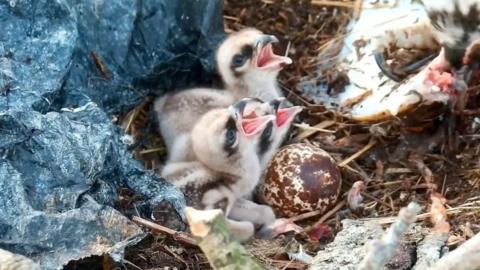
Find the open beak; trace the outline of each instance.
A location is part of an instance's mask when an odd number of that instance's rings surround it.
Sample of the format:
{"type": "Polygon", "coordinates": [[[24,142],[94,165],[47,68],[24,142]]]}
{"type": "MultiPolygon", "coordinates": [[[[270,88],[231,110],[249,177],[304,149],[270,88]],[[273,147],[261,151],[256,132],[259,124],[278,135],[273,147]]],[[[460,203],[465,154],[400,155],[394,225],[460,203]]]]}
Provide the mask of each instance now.
{"type": "Polygon", "coordinates": [[[293,107],[285,108],[280,108],[277,110],[276,117],[276,123],[278,127],[281,127],[291,123],[294,120],[295,116],[303,110],[303,107],[299,106],[291,106],[293,107]]]}
{"type": "Polygon", "coordinates": [[[259,117],[252,118],[242,119],[241,124],[241,131],[244,133],[242,134],[248,138],[251,138],[263,132],[263,131],[266,127],[268,123],[275,120],[275,116],[271,115],[268,115],[259,117]]]}
{"type": "Polygon", "coordinates": [[[275,115],[261,115],[257,114],[256,109],[261,103],[261,101],[257,99],[245,98],[230,107],[233,114],[235,118],[236,122],[237,129],[242,132],[243,135],[248,138],[251,138],[257,135],[261,134],[268,124],[270,122],[275,120],[275,115]]]}
{"type": "Polygon", "coordinates": [[[258,69],[265,70],[278,70],[283,68],[283,67],[292,63],[292,59],[286,56],[277,55],[273,52],[272,43],[277,43],[278,39],[272,35],[262,35],[255,41],[256,52],[254,60],[258,69]]]}
{"type": "Polygon", "coordinates": [[[294,106],[286,108],[280,108],[281,104],[287,99],[283,97],[279,98],[275,99],[268,102],[268,103],[276,117],[276,121],[277,127],[281,127],[292,122],[297,114],[300,113],[303,109],[303,107],[299,106],[294,106]]]}

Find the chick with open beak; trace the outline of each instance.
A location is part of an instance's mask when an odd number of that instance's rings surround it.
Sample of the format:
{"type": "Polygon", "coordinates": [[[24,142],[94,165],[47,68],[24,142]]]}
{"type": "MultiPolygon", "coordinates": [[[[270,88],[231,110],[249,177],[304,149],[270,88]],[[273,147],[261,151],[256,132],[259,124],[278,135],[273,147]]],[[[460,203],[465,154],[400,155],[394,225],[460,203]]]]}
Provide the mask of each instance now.
{"type": "MultiPolygon", "coordinates": [[[[243,100],[227,108],[213,109],[202,116],[193,128],[189,137],[189,143],[195,159],[188,161],[184,161],[167,163],[162,172],[163,177],[181,189],[185,194],[188,205],[200,209],[210,209],[219,208],[223,210],[228,217],[235,204],[236,200],[252,192],[259,180],[261,175],[260,163],[256,151],[256,142],[267,125],[276,119],[274,115],[254,116],[254,108],[243,100]],[[250,115],[243,115],[247,110],[250,115]]],[[[252,236],[254,231],[254,224],[264,224],[274,220],[275,217],[270,207],[258,205],[252,202],[248,206],[252,214],[244,219],[232,219],[229,223],[233,231],[240,239],[245,240],[252,236]]]]}
{"type": "Polygon", "coordinates": [[[286,99],[282,97],[271,100],[272,101],[264,102],[260,99],[256,98],[245,98],[240,100],[236,106],[236,114],[239,119],[242,119],[243,127],[240,129],[248,130],[252,130],[252,127],[256,126],[255,122],[261,121],[263,118],[274,117],[274,121],[268,123],[266,127],[262,127],[263,131],[260,137],[257,141],[257,150],[260,160],[262,169],[264,170],[283,141],[291,125],[297,114],[301,112],[303,108],[300,106],[294,106],[286,107],[285,104],[286,99]]]}
{"type": "Polygon", "coordinates": [[[230,108],[237,121],[237,127],[247,138],[252,137],[252,133],[254,135],[258,134],[258,130],[264,131],[266,127],[274,122],[276,116],[272,114],[265,110],[265,105],[260,99],[254,98],[243,98],[230,108]]]}
{"type": "Polygon", "coordinates": [[[277,77],[279,72],[284,66],[293,62],[290,58],[273,54],[272,43],[279,41],[273,36],[264,34],[257,30],[249,28],[229,36],[222,44],[217,52],[217,67],[225,83],[225,90],[205,88],[196,88],[170,93],[156,99],[154,108],[158,121],[159,131],[163,138],[169,153],[169,160],[182,160],[186,156],[182,154],[189,133],[200,116],[213,109],[226,107],[242,98],[253,97],[268,101],[282,96],[277,83],[277,77]],[[170,155],[174,153],[179,155],[170,155]]]}
{"type": "Polygon", "coordinates": [[[231,34],[220,46],[217,52],[217,62],[218,70],[221,75],[225,85],[226,90],[230,91],[236,98],[255,97],[267,101],[283,96],[277,84],[277,77],[280,71],[283,67],[292,63],[292,59],[286,56],[277,55],[273,51],[272,44],[279,42],[275,36],[267,35],[256,29],[251,28],[247,28],[238,32],[231,34]]]}

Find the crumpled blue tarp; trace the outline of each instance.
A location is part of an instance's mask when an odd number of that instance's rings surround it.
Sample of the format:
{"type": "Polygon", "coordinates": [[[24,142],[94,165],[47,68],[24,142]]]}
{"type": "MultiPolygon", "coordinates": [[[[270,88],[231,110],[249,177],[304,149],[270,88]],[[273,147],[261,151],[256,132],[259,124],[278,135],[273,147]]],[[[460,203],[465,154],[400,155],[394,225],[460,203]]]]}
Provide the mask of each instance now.
{"type": "Polygon", "coordinates": [[[118,187],[129,187],[144,197],[146,205],[154,206],[166,201],[178,209],[184,207],[184,198],[180,192],[164,180],[143,169],[122,142],[124,134],[112,121],[114,115],[126,112],[149,95],[158,95],[166,91],[194,85],[208,85],[215,71],[214,52],[223,36],[222,0],[125,0],[107,1],[85,0],[10,0],[0,2],[0,247],[30,257],[41,264],[42,269],[59,269],[71,260],[107,252],[120,259],[124,246],[137,241],[144,235],[138,227],[114,208],[118,187]]]}

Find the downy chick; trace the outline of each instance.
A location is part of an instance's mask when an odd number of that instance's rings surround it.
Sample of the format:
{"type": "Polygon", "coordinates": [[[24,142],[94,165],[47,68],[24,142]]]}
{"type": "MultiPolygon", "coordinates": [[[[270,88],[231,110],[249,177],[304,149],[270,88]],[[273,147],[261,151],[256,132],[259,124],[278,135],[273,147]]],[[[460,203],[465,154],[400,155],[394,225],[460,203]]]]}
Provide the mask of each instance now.
{"type": "Polygon", "coordinates": [[[267,35],[256,29],[252,28],[246,28],[238,32],[232,34],[224,40],[217,52],[217,67],[225,85],[225,89],[234,95],[236,99],[247,97],[253,97],[268,101],[278,98],[283,96],[278,86],[277,77],[280,71],[284,66],[292,63],[291,58],[284,56],[276,55],[273,51],[272,44],[279,41],[274,35],[267,35]]]}
{"type": "MultiPolygon", "coordinates": [[[[162,176],[182,190],[187,198],[187,204],[198,209],[212,209],[219,208],[223,210],[228,217],[237,199],[251,192],[257,184],[261,174],[260,163],[256,151],[256,146],[254,142],[260,135],[268,123],[274,120],[274,116],[270,115],[246,119],[241,116],[245,105],[241,102],[227,108],[214,109],[203,115],[194,127],[189,137],[190,145],[195,159],[191,161],[173,162],[166,165],[162,172],[162,176]]],[[[267,221],[261,220],[228,220],[232,230],[242,241],[252,237],[254,230],[254,223],[272,222],[275,218],[272,210],[266,206],[255,205],[251,209],[255,213],[259,213],[260,218],[265,218],[263,211],[267,211],[270,216],[267,221]]]]}
{"type": "MultiPolygon", "coordinates": [[[[251,98],[244,99],[247,102],[242,112],[243,117],[250,118],[268,115],[275,115],[275,121],[269,122],[256,142],[256,150],[260,164],[261,175],[257,185],[261,185],[263,181],[263,173],[285,138],[290,127],[295,117],[303,108],[299,106],[283,107],[285,98],[277,98],[265,103],[259,99],[251,98]]],[[[241,198],[237,198],[229,214],[230,219],[244,221],[250,221],[261,226],[256,237],[265,238],[272,238],[293,228],[301,229],[289,219],[276,219],[275,215],[272,208],[266,205],[258,204],[253,201],[254,194],[253,190],[241,198]]]]}
{"type": "Polygon", "coordinates": [[[234,98],[230,93],[218,90],[203,88],[194,88],[196,89],[185,90],[177,93],[164,95],[156,100],[154,105],[154,109],[157,115],[159,127],[159,131],[163,138],[169,154],[168,162],[186,161],[190,160],[194,157],[188,155],[188,145],[189,135],[195,125],[199,120],[200,117],[210,110],[220,108],[226,108],[234,103],[234,98]]]}
{"type": "MultiPolygon", "coordinates": [[[[248,28],[231,35],[222,43],[217,52],[217,67],[224,82],[226,90],[203,88],[196,88],[165,95],[156,100],[154,106],[159,124],[159,130],[169,151],[175,153],[181,153],[189,133],[199,117],[208,111],[215,108],[224,108],[241,98],[254,97],[269,101],[282,96],[277,84],[277,77],[279,72],[284,66],[293,62],[290,58],[276,55],[273,53],[271,44],[278,41],[274,36],[264,34],[256,29],[248,28]]],[[[179,161],[189,157],[169,155],[169,159],[173,161],[179,161]]]]}

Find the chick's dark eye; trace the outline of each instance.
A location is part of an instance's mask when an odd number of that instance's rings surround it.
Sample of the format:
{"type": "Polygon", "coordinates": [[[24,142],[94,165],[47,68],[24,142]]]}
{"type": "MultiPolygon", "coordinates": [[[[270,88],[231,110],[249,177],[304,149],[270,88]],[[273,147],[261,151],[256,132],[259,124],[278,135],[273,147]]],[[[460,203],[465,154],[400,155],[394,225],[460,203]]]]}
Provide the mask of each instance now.
{"type": "Polygon", "coordinates": [[[226,135],[226,144],[229,145],[233,145],[235,143],[237,134],[236,135],[236,130],[234,129],[228,129],[226,135]]]}
{"type": "Polygon", "coordinates": [[[236,67],[240,67],[244,65],[247,59],[247,57],[245,55],[241,54],[235,54],[232,61],[232,66],[236,67]]]}

